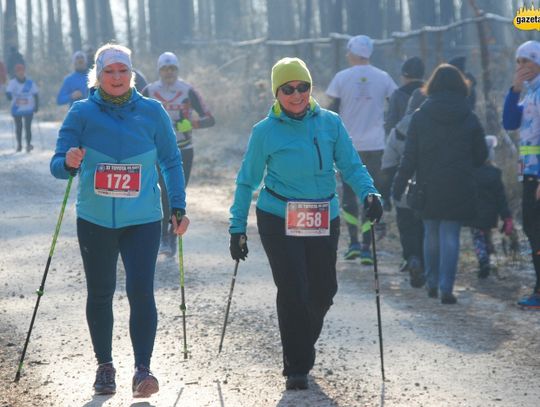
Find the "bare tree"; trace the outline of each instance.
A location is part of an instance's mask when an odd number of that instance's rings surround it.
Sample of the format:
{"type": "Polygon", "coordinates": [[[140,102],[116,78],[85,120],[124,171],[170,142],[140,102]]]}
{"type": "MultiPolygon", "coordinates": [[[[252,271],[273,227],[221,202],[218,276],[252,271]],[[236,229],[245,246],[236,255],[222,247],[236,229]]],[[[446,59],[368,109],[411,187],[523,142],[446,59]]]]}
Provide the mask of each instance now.
{"type": "Polygon", "coordinates": [[[26,3],[26,52],[28,61],[31,62],[33,61],[34,45],[32,15],[32,0],[27,0],[26,3]]]}
{"type": "Polygon", "coordinates": [[[82,49],[82,43],[79,22],[79,15],[77,7],[77,0],[68,0],[68,4],[70,17],[70,32],[72,47],[72,51],[74,52],[82,49]]]}
{"type": "Polygon", "coordinates": [[[146,7],[145,0],[138,0],[137,3],[138,7],[137,8],[137,26],[138,36],[137,40],[138,48],[139,52],[146,54],[148,50],[147,42],[148,38],[146,26],[147,26],[146,17],[146,7]]]}
{"type": "Polygon", "coordinates": [[[385,11],[385,27],[386,35],[389,36],[396,31],[402,31],[402,3],[401,5],[402,0],[386,0],[385,11]]]}
{"type": "Polygon", "coordinates": [[[4,29],[3,35],[4,41],[3,47],[4,51],[4,59],[7,60],[7,56],[9,55],[10,47],[15,47],[17,50],[19,46],[18,41],[17,20],[15,0],[7,0],[5,9],[3,29],[4,29]]]}
{"type": "Polygon", "coordinates": [[[198,33],[201,38],[206,39],[210,39],[212,36],[212,18],[213,10],[212,6],[213,0],[198,0],[198,33]]]}
{"type": "Polygon", "coordinates": [[[45,56],[45,31],[44,24],[43,7],[42,0],[38,0],[37,2],[38,6],[38,36],[40,55],[41,60],[44,60],[45,56]]]}
{"type": "Polygon", "coordinates": [[[87,41],[90,46],[94,48],[96,47],[99,41],[97,31],[97,21],[95,5],[96,4],[94,0],[84,0],[85,12],[85,21],[86,25],[87,41]]]}
{"type": "Polygon", "coordinates": [[[230,0],[226,2],[222,0],[214,0],[215,37],[221,39],[225,38],[234,39],[239,39],[243,36],[244,32],[242,25],[243,20],[241,17],[243,13],[240,0],[230,0]]]}
{"type": "Polygon", "coordinates": [[[319,16],[320,32],[322,36],[326,36],[332,32],[343,32],[343,0],[318,0],[319,12],[319,16]]]}
{"type": "MultiPolygon", "coordinates": [[[[59,50],[63,50],[64,49],[63,40],[63,36],[62,29],[63,25],[62,18],[62,4],[61,0],[57,0],[56,3],[56,11],[55,16],[56,14],[55,23],[55,39],[57,43],[57,46],[59,50]]],[[[61,52],[58,53],[61,54],[61,52]]]]}
{"type": "Polygon", "coordinates": [[[296,34],[297,32],[294,19],[294,15],[290,11],[290,2],[287,0],[266,0],[267,10],[268,32],[268,38],[274,40],[284,40],[296,38],[296,34]]]}
{"type": "Polygon", "coordinates": [[[382,16],[381,3],[367,0],[346,0],[347,20],[347,32],[352,35],[364,34],[374,38],[378,38],[382,37],[382,16]]]}
{"type": "Polygon", "coordinates": [[[53,4],[53,0],[47,0],[46,4],[47,8],[47,44],[48,56],[54,61],[58,55],[59,48],[56,42],[57,33],[56,31],[57,29],[55,21],[55,17],[53,4]]]}
{"type": "Polygon", "coordinates": [[[107,42],[114,40],[116,36],[115,33],[112,15],[110,4],[110,0],[98,0],[98,9],[99,33],[99,37],[102,43],[107,42]]]}
{"type": "Polygon", "coordinates": [[[127,39],[128,47],[133,50],[133,45],[134,45],[133,41],[133,37],[131,25],[131,20],[130,7],[129,0],[125,0],[126,18],[126,25],[127,39]]]}
{"type": "MultiPolygon", "coordinates": [[[[189,39],[193,38],[193,35],[195,16],[193,0],[178,0],[180,12],[181,20],[180,18],[181,24],[179,24],[180,32],[178,37],[180,40],[189,39]]],[[[178,2],[173,1],[174,5],[178,2]]]]}

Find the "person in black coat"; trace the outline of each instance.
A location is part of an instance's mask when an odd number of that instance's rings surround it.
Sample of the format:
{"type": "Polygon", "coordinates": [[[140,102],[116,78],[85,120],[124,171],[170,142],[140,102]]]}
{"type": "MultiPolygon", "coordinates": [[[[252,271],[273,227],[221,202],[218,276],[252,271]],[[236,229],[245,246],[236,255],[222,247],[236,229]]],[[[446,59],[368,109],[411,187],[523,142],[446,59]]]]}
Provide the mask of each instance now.
{"type": "Polygon", "coordinates": [[[429,297],[436,298],[440,289],[442,304],[453,304],[458,301],[452,293],[456,274],[459,254],[459,236],[462,223],[476,217],[476,188],[473,176],[473,169],[483,164],[487,157],[487,148],[484,139],[484,131],[478,119],[466,102],[468,91],[467,81],[458,69],[448,64],[441,64],[435,70],[425,86],[426,100],[412,116],[406,138],[404,155],[392,186],[394,200],[399,200],[406,189],[408,180],[416,173],[415,209],[418,210],[424,224],[424,264],[429,297]]]}
{"type": "Polygon", "coordinates": [[[474,178],[477,186],[478,196],[478,207],[477,216],[471,221],[466,224],[470,226],[473,239],[474,248],[479,264],[478,278],[487,278],[492,267],[490,261],[490,256],[494,251],[491,229],[498,227],[498,216],[503,220],[503,226],[502,231],[509,237],[513,231],[513,222],[511,213],[508,207],[502,176],[501,170],[494,165],[494,149],[497,144],[497,137],[491,135],[485,136],[489,154],[486,163],[474,171],[474,178]]]}

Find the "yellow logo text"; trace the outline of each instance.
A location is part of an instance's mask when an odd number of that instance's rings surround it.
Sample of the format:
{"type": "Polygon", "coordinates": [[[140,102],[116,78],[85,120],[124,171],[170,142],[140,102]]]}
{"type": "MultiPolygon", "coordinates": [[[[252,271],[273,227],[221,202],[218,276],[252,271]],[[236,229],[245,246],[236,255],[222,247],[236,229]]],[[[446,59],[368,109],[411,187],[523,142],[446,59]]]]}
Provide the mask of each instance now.
{"type": "Polygon", "coordinates": [[[530,8],[523,7],[518,10],[515,17],[513,21],[514,26],[518,29],[523,30],[540,30],[540,8],[535,9],[534,5],[531,5],[530,8]]]}

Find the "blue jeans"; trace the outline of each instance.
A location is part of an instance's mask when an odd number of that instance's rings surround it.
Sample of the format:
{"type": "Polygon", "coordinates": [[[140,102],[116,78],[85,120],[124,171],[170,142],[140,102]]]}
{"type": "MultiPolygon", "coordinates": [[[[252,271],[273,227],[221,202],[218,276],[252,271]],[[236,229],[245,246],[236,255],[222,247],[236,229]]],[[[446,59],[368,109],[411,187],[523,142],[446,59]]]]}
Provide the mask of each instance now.
{"type": "Polygon", "coordinates": [[[452,294],[456,274],[459,255],[461,221],[439,220],[423,220],[424,226],[424,263],[426,279],[428,288],[439,288],[442,294],[452,294]]]}

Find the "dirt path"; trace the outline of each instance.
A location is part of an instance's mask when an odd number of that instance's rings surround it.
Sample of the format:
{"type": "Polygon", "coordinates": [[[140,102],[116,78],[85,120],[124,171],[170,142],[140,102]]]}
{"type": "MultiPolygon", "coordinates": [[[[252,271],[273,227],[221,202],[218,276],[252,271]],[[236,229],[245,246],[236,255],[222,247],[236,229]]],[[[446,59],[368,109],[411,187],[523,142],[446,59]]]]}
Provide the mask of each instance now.
{"type": "MultiPolygon", "coordinates": [[[[0,406],[191,406],[195,407],[290,406],[537,406],[540,395],[537,378],[540,371],[539,313],[519,311],[513,304],[531,286],[532,272],[528,266],[501,266],[501,280],[476,281],[470,256],[464,253],[457,284],[458,306],[446,306],[427,298],[424,290],[411,289],[405,276],[396,271],[399,260],[395,227],[389,215],[390,233],[380,244],[379,253],[386,374],[388,381],[383,388],[381,382],[372,269],[355,262],[339,262],[339,289],[318,345],[317,363],[310,378],[310,391],[285,393],[281,369],[281,350],[275,311],[275,287],[251,216],[249,230],[249,261],[241,263],[222,355],[216,355],[234,262],[228,256],[227,218],[232,196],[233,174],[240,162],[239,147],[229,148],[217,130],[204,133],[198,138],[193,179],[188,190],[188,211],[193,222],[184,242],[186,282],[189,360],[183,361],[178,269],[176,261],[160,256],[156,279],[159,325],[152,367],[161,382],[161,392],[145,401],[131,399],[132,352],[127,329],[128,307],[121,266],[115,300],[115,328],[113,352],[117,369],[118,393],[111,397],[94,397],[91,390],[95,367],[84,315],[85,285],[75,232],[74,193],[69,203],[19,385],[12,383],[35,301],[34,291],[39,285],[66,183],[50,177],[48,167],[58,123],[41,123],[32,154],[13,153],[11,129],[7,116],[0,115],[0,282],[0,406]]],[[[468,243],[468,233],[463,233],[464,251],[468,243]]],[[[341,253],[347,240],[341,239],[341,253]]]]}

